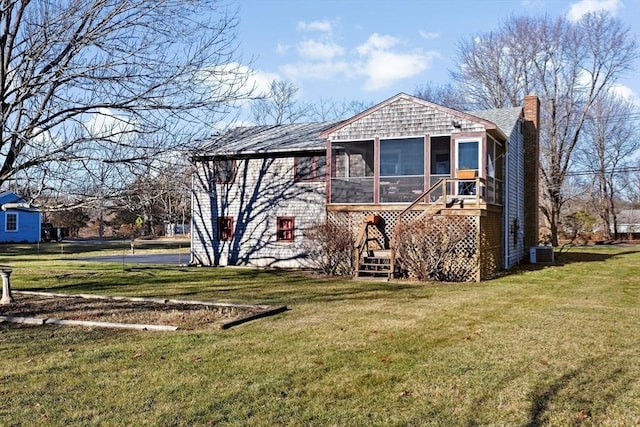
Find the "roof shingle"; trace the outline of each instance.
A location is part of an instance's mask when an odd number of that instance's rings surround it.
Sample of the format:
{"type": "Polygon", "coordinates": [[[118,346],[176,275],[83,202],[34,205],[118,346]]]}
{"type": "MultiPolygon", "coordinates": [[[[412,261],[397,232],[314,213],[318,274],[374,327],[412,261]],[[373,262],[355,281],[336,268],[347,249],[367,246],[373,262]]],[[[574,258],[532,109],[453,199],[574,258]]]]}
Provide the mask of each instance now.
{"type": "Polygon", "coordinates": [[[277,125],[240,127],[232,129],[218,137],[199,151],[199,155],[241,155],[286,152],[300,152],[324,149],[326,141],[320,138],[321,132],[336,124],[331,122],[323,122],[321,123],[287,124],[277,125]]]}

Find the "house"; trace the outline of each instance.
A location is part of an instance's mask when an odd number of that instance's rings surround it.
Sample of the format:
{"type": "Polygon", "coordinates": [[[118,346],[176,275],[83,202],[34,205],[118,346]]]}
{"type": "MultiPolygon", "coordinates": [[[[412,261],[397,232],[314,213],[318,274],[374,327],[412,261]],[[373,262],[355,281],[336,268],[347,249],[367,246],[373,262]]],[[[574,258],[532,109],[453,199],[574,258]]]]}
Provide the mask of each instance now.
{"type": "MultiPolygon", "coordinates": [[[[640,240],[640,210],[636,209],[622,209],[617,215],[617,228],[618,238],[629,240],[640,240]]],[[[612,223],[610,229],[611,236],[614,236],[615,231],[612,223]]]]}
{"type": "Polygon", "coordinates": [[[41,212],[27,203],[25,199],[12,192],[5,192],[0,194],[0,242],[5,243],[16,242],[23,242],[34,243],[39,242],[40,238],[41,212]]]}
{"type": "Polygon", "coordinates": [[[200,265],[240,265],[302,267],[308,265],[304,229],[328,221],[348,227],[358,239],[357,262],[365,262],[376,250],[391,261],[390,276],[395,273],[394,264],[403,257],[390,247],[395,226],[403,222],[419,221],[431,216],[444,216],[469,230],[467,244],[471,269],[469,280],[482,280],[502,269],[508,269],[524,259],[529,246],[537,245],[538,143],[539,100],[533,95],[525,98],[524,107],[472,112],[460,112],[401,93],[342,122],[236,128],[216,138],[192,156],[196,167],[193,189],[191,262],[200,265]]]}

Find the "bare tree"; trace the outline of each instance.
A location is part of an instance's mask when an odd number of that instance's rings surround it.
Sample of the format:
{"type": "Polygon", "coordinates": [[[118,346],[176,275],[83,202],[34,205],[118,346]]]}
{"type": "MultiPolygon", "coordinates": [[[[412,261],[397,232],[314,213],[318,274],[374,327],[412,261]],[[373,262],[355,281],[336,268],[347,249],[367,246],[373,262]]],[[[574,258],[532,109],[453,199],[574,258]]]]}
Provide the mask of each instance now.
{"type": "Polygon", "coordinates": [[[293,82],[286,80],[275,80],[271,82],[269,93],[253,102],[250,106],[254,122],[258,125],[273,125],[299,123],[304,121],[327,122],[343,120],[368,108],[373,104],[357,101],[349,101],[345,100],[339,101],[323,97],[314,103],[305,103],[297,100],[299,89],[293,82]]]}
{"type": "Polygon", "coordinates": [[[593,183],[594,189],[593,203],[604,225],[604,238],[618,238],[617,207],[616,202],[620,197],[626,183],[624,176],[632,164],[631,160],[640,147],[640,126],[634,118],[634,104],[611,93],[596,100],[584,125],[584,142],[578,151],[577,163],[585,171],[577,173],[586,175],[593,183]]]}
{"type": "Polygon", "coordinates": [[[565,201],[565,180],[574,159],[574,151],[580,142],[587,117],[595,102],[625,72],[629,71],[638,57],[637,43],[622,23],[606,14],[588,14],[575,24],[562,18],[554,19],[547,17],[536,18],[526,17],[509,19],[497,31],[473,37],[459,44],[459,69],[451,74],[473,104],[479,108],[494,108],[519,105],[526,94],[535,93],[541,98],[541,173],[543,188],[541,210],[550,225],[552,245],[558,244],[558,227],[565,201]]]}
{"type": "Polygon", "coordinates": [[[623,175],[624,185],[624,194],[625,200],[627,200],[631,207],[635,209],[640,208],[640,162],[638,159],[634,159],[632,165],[629,169],[627,173],[623,175]]]}
{"type": "Polygon", "coordinates": [[[273,80],[270,85],[269,93],[253,102],[251,108],[254,121],[259,125],[270,125],[291,124],[297,122],[306,115],[308,108],[305,104],[296,100],[299,89],[293,82],[286,80],[273,80]]]}
{"type": "Polygon", "coordinates": [[[307,115],[311,120],[321,122],[337,121],[346,119],[371,107],[372,103],[367,103],[360,101],[348,101],[346,100],[338,101],[328,98],[321,98],[316,102],[309,105],[307,115]]]}
{"type": "Polygon", "coordinates": [[[243,87],[245,75],[236,58],[236,17],[225,4],[216,0],[65,0],[53,1],[1,0],[0,6],[0,185],[14,180],[45,191],[84,192],[88,176],[101,165],[134,164],[180,146],[187,149],[202,136],[210,134],[210,128],[234,102],[247,96],[243,87]]]}
{"type": "Polygon", "coordinates": [[[465,98],[465,94],[450,83],[440,85],[430,82],[416,88],[414,95],[421,99],[461,111],[469,110],[471,109],[467,103],[465,98]]]}
{"type": "Polygon", "coordinates": [[[111,200],[107,210],[123,213],[122,217],[132,219],[142,218],[144,222],[143,233],[147,235],[163,234],[166,230],[165,225],[185,224],[186,220],[190,218],[190,189],[193,167],[186,157],[180,153],[173,153],[176,155],[163,160],[157,159],[149,162],[142,168],[134,173],[136,178],[128,185],[127,189],[122,191],[119,197],[111,200]]]}

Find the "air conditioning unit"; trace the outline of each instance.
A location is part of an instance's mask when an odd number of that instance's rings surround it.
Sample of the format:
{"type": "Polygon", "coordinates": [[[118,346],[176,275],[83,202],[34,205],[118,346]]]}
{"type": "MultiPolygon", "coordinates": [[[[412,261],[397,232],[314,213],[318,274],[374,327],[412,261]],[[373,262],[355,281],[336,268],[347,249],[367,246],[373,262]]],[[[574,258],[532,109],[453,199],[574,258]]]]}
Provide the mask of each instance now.
{"type": "Polygon", "coordinates": [[[538,246],[530,248],[530,263],[533,264],[554,265],[554,254],[553,247],[549,246],[538,246]]]}

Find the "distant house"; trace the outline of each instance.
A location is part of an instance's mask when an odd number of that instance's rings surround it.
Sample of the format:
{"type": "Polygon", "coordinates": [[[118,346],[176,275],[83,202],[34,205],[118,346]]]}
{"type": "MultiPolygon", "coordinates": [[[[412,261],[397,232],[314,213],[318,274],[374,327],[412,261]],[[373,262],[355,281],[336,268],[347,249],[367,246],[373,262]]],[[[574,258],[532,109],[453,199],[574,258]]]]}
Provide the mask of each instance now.
{"type": "Polygon", "coordinates": [[[38,209],[33,207],[28,203],[23,198],[12,192],[5,192],[0,194],[0,243],[20,242],[35,243],[40,240],[41,212],[38,209]]]}
{"type": "MultiPolygon", "coordinates": [[[[617,216],[617,226],[618,238],[630,240],[640,240],[640,209],[622,209],[617,216]]],[[[615,231],[612,224],[610,232],[612,237],[615,231]]]]}
{"type": "Polygon", "coordinates": [[[378,247],[370,247],[363,240],[356,258],[362,261],[375,250],[388,250],[395,225],[434,216],[449,216],[470,231],[467,244],[470,264],[474,265],[471,280],[481,280],[502,269],[510,268],[525,258],[528,247],[537,244],[538,160],[538,140],[539,100],[534,96],[526,96],[523,107],[472,112],[460,112],[404,94],[399,94],[340,123],[317,123],[235,128],[213,140],[192,156],[196,167],[193,189],[191,262],[200,265],[240,265],[302,267],[307,265],[304,229],[327,220],[348,227],[354,236],[377,235],[378,247]]]}

